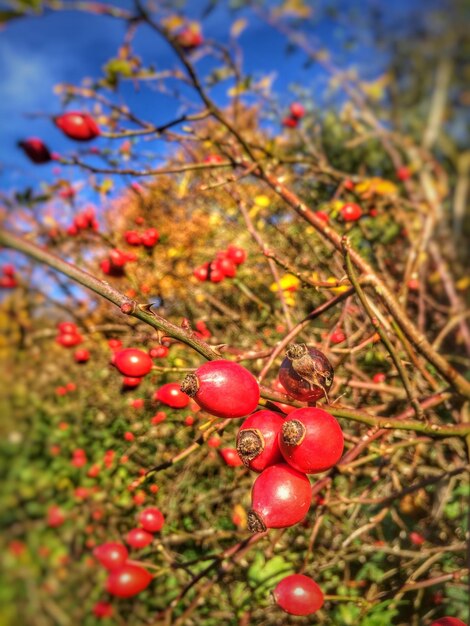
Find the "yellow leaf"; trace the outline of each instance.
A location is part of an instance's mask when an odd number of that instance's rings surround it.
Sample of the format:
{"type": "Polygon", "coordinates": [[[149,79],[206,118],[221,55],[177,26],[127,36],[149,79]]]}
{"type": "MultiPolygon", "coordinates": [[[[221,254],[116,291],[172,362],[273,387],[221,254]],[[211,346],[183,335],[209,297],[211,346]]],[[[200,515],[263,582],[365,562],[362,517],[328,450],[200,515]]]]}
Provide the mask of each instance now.
{"type": "Polygon", "coordinates": [[[268,207],[270,203],[270,200],[268,196],[264,195],[256,195],[254,199],[255,204],[256,204],[261,207],[268,207]]]}
{"type": "Polygon", "coordinates": [[[239,36],[247,26],[247,20],[243,18],[241,18],[237,20],[232,24],[230,31],[231,36],[235,38],[239,36]]]}
{"type": "Polygon", "coordinates": [[[374,177],[358,183],[355,187],[355,191],[360,195],[366,197],[373,195],[387,196],[388,195],[394,195],[398,193],[398,187],[392,182],[378,177],[374,177]]]}
{"type": "Polygon", "coordinates": [[[174,30],[178,29],[184,25],[184,19],[181,17],[177,15],[172,15],[165,18],[162,21],[163,25],[169,30],[174,30]]]}
{"type": "Polygon", "coordinates": [[[459,291],[463,291],[470,287],[470,277],[463,277],[463,278],[459,280],[456,282],[456,286],[459,291]]]}

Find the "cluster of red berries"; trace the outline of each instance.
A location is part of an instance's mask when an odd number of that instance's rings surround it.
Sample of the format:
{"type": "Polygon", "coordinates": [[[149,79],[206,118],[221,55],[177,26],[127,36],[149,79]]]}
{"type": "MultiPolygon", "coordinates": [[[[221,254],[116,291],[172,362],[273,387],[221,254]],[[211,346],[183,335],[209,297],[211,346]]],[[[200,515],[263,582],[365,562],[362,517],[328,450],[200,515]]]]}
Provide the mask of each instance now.
{"type": "Polygon", "coordinates": [[[305,108],[299,102],[295,102],[290,105],[289,110],[289,115],[284,118],[282,122],[283,126],[289,128],[295,128],[298,126],[299,122],[305,115],[305,108]]]}
{"type": "Polygon", "coordinates": [[[0,277],[0,288],[4,288],[7,289],[11,288],[15,288],[18,284],[17,280],[15,276],[16,272],[15,268],[11,265],[4,265],[2,268],[2,274],[0,277]]]}
{"type": "Polygon", "coordinates": [[[126,242],[130,245],[135,246],[139,246],[141,245],[147,248],[153,248],[158,242],[160,238],[160,235],[156,228],[151,227],[142,232],[141,233],[135,230],[129,230],[125,232],[124,237],[126,242]]]}
{"type": "Polygon", "coordinates": [[[244,249],[231,245],[230,244],[226,250],[217,252],[216,257],[213,261],[204,263],[193,270],[193,274],[196,279],[202,282],[209,281],[216,283],[223,281],[226,278],[232,278],[236,276],[237,266],[241,265],[246,259],[247,255],[244,249]]]}
{"type": "Polygon", "coordinates": [[[73,223],[66,229],[66,233],[71,236],[74,236],[78,235],[80,231],[89,229],[97,232],[99,225],[95,215],[95,211],[93,206],[89,206],[81,212],[77,213],[74,218],[73,223]]]}
{"type": "Polygon", "coordinates": [[[125,272],[125,265],[129,262],[133,262],[137,260],[136,254],[132,252],[127,252],[114,248],[109,252],[108,257],[100,262],[100,269],[107,275],[118,277],[123,276],[125,272]]]}
{"type": "Polygon", "coordinates": [[[64,386],[60,386],[55,389],[55,393],[59,396],[63,396],[67,395],[67,393],[75,391],[77,387],[75,383],[71,382],[69,382],[64,386]]]}
{"type": "MultiPolygon", "coordinates": [[[[128,598],[136,595],[148,587],[153,577],[145,568],[129,560],[129,554],[127,548],[120,542],[107,542],[96,547],[93,552],[94,556],[109,573],[106,585],[106,591],[112,595],[122,598],[128,598]]],[[[138,549],[148,546],[153,540],[153,533],[159,532],[163,528],[164,522],[164,517],[161,511],[156,507],[150,507],[141,511],[138,517],[139,527],[130,530],[126,536],[126,543],[132,548],[138,549]]]]}
{"type": "Polygon", "coordinates": [[[60,345],[67,348],[77,346],[83,342],[83,337],[79,332],[77,327],[75,323],[69,322],[62,322],[57,325],[58,334],[56,338],[56,342],[60,345]]]}

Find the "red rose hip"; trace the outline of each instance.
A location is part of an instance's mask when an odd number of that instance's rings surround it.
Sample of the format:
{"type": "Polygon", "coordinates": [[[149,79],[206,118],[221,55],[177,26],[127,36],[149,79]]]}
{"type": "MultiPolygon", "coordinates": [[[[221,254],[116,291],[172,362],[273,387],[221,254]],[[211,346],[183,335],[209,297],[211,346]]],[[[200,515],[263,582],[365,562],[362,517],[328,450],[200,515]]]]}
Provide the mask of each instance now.
{"type": "Polygon", "coordinates": [[[295,410],[286,418],[279,434],[279,445],[282,454],[287,463],[299,471],[312,474],[324,471],[336,464],[341,457],[344,445],[343,433],[339,424],[333,416],[322,409],[309,407],[295,410]]]}
{"type": "Polygon", "coordinates": [[[129,348],[120,351],[115,354],[114,363],[116,367],[124,376],[135,377],[142,377],[149,373],[152,369],[153,363],[149,355],[141,350],[129,348]]]}
{"type": "Polygon", "coordinates": [[[445,616],[432,623],[431,626],[467,626],[464,622],[457,618],[453,617],[445,616]]]}
{"type": "Polygon", "coordinates": [[[236,363],[225,360],[216,360],[205,363],[192,374],[190,374],[182,381],[181,390],[193,398],[202,409],[215,416],[225,418],[236,418],[246,416],[256,409],[260,395],[259,385],[253,375],[244,367],[236,363]]]}
{"type": "Polygon", "coordinates": [[[63,114],[54,118],[54,121],[57,127],[67,136],[72,139],[79,141],[88,141],[93,139],[100,135],[100,129],[92,117],[88,114],[74,111],[63,114]]]}
{"type": "Polygon", "coordinates": [[[280,463],[267,468],[258,476],[253,485],[252,492],[252,507],[248,514],[248,529],[252,532],[263,532],[269,528],[283,528],[292,526],[303,520],[309,509],[312,497],[312,489],[307,476],[286,464],[280,463]]]}
{"type": "Polygon", "coordinates": [[[287,613],[299,616],[305,616],[313,614],[323,606],[324,600],[323,594],[319,586],[309,577],[302,574],[294,574],[286,577],[279,582],[273,593],[276,604],[287,613]]]}
{"type": "Polygon", "coordinates": [[[133,548],[143,548],[150,544],[153,540],[153,535],[142,528],[134,528],[127,533],[126,538],[126,543],[133,548]]]}
{"type": "Polygon", "coordinates": [[[128,563],[111,572],[107,580],[106,589],[110,594],[123,598],[127,598],[136,595],[148,587],[152,579],[151,574],[141,566],[130,564],[128,563]]]}
{"type": "Polygon", "coordinates": [[[116,542],[107,542],[96,547],[93,552],[94,557],[108,570],[113,570],[121,567],[127,561],[128,555],[128,551],[126,547],[120,543],[116,542]]]}
{"type": "Polygon", "coordinates": [[[149,507],[140,512],[138,517],[138,521],[142,528],[147,531],[152,533],[160,531],[163,527],[165,519],[161,511],[156,507],[149,507]]]}
{"type": "Polygon", "coordinates": [[[189,404],[190,398],[180,387],[179,383],[166,383],[156,391],[153,398],[164,404],[173,408],[184,408],[189,404]]]}
{"type": "Polygon", "coordinates": [[[282,462],[283,458],[279,448],[278,435],[284,422],[284,418],[280,414],[273,411],[266,410],[262,410],[252,414],[243,423],[237,435],[237,451],[244,464],[252,470],[260,472],[270,465],[282,462]]]}

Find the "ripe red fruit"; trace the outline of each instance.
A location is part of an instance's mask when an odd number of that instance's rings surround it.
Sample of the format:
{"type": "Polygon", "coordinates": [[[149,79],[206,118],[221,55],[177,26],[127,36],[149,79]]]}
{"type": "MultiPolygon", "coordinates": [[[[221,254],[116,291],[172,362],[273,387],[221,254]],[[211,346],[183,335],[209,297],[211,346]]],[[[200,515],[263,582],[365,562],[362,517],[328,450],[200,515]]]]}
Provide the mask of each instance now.
{"type": "Polygon", "coordinates": [[[56,336],[56,342],[64,347],[73,347],[83,342],[83,339],[81,335],[77,333],[75,334],[70,334],[64,333],[56,336]]]}
{"type": "Polygon", "coordinates": [[[226,360],[215,360],[202,365],[193,373],[186,376],[181,385],[181,390],[193,398],[202,409],[215,416],[226,418],[234,418],[246,416],[256,409],[260,395],[259,385],[253,375],[244,367],[236,363],[226,360]]]}
{"type": "Polygon", "coordinates": [[[409,534],[409,538],[412,544],[417,546],[422,545],[426,542],[425,538],[419,533],[414,531],[409,534]]]}
{"type": "Polygon", "coordinates": [[[115,354],[114,364],[116,367],[123,375],[133,377],[143,377],[151,371],[153,364],[149,355],[141,350],[129,348],[120,351],[115,354]]]}
{"type": "Polygon", "coordinates": [[[130,230],[132,231],[127,231],[124,233],[124,237],[126,241],[129,245],[137,246],[141,244],[141,235],[136,231],[134,231],[130,230]]]}
{"type": "Polygon", "coordinates": [[[381,372],[374,374],[373,379],[372,377],[373,382],[377,384],[385,382],[386,378],[386,374],[381,372]]]}
{"type": "Polygon", "coordinates": [[[224,459],[225,464],[231,467],[238,467],[244,464],[238,453],[236,449],[232,448],[222,448],[218,451],[223,461],[224,459]]]}
{"type": "Polygon", "coordinates": [[[130,389],[131,388],[135,388],[139,386],[143,379],[142,377],[123,377],[122,382],[123,387],[126,388],[130,389]]]}
{"type": "Polygon", "coordinates": [[[78,334],[78,330],[77,325],[71,322],[60,322],[57,326],[58,332],[61,334],[78,334]]]}
{"type": "Polygon", "coordinates": [[[286,351],[286,356],[281,365],[279,372],[279,379],[287,394],[300,401],[312,402],[326,396],[333,382],[334,372],[329,360],[321,351],[303,344],[291,344],[286,351]]]}
{"type": "Polygon", "coordinates": [[[151,574],[141,566],[130,564],[128,563],[112,571],[109,576],[106,585],[107,592],[113,595],[123,598],[127,598],[136,595],[148,587],[152,579],[151,574]]]}
{"type": "Polygon", "coordinates": [[[397,169],[396,174],[397,178],[401,181],[405,181],[411,178],[411,173],[410,169],[406,166],[402,166],[397,169]]]}
{"type": "Polygon", "coordinates": [[[309,509],[312,497],[312,489],[307,476],[284,463],[268,466],[256,479],[252,489],[252,507],[248,514],[248,529],[252,532],[263,532],[268,528],[283,528],[292,526],[303,520],[309,509]]]}
{"type": "Polygon", "coordinates": [[[345,333],[340,329],[336,329],[331,333],[330,338],[331,342],[334,344],[343,343],[341,342],[345,341],[346,337],[345,333]]]}
{"type": "Polygon", "coordinates": [[[141,236],[141,241],[142,245],[150,248],[156,245],[159,240],[160,236],[159,232],[154,228],[148,228],[141,236]]]}
{"type": "Polygon", "coordinates": [[[357,221],[362,215],[362,209],[358,204],[354,203],[345,203],[340,210],[340,214],[343,220],[347,222],[357,221]]]}
{"type": "Polygon", "coordinates": [[[112,266],[116,268],[121,268],[127,263],[129,259],[128,254],[116,248],[109,251],[109,260],[112,266]]]}
{"type": "Polygon", "coordinates": [[[202,265],[197,267],[193,270],[193,276],[198,280],[202,282],[208,280],[209,263],[207,262],[202,265]]]}
{"type": "Polygon", "coordinates": [[[156,358],[164,358],[168,355],[169,351],[169,347],[162,345],[149,349],[149,353],[150,357],[155,359],[156,358]]]}
{"type": "Polygon", "coordinates": [[[302,574],[294,574],[286,577],[279,582],[273,593],[276,604],[287,613],[299,616],[305,616],[313,614],[323,606],[324,602],[324,596],[319,586],[309,577],[302,574]]]}
{"type": "Polygon", "coordinates": [[[195,421],[193,416],[191,415],[190,415],[185,418],[184,422],[186,426],[191,426],[193,425],[195,421]]]}
{"type": "Polygon", "coordinates": [[[142,528],[147,531],[151,533],[159,532],[163,527],[165,520],[163,515],[161,511],[156,507],[148,507],[140,512],[138,517],[138,521],[142,528]]]}
{"type": "Polygon", "coordinates": [[[353,181],[349,179],[346,179],[343,185],[345,190],[351,191],[354,189],[355,185],[353,181]]]}
{"type": "Polygon", "coordinates": [[[299,102],[295,102],[290,105],[290,112],[291,116],[297,119],[304,117],[305,113],[305,109],[302,104],[298,103],[299,102]]]}
{"type": "Polygon", "coordinates": [[[166,383],[155,392],[154,399],[173,408],[184,408],[189,404],[190,400],[189,396],[181,389],[179,383],[166,383]]]}
{"type": "Polygon", "coordinates": [[[47,522],[48,526],[54,528],[62,525],[65,520],[65,516],[61,509],[57,505],[53,505],[48,508],[47,514],[47,522]]]}
{"type": "Polygon", "coordinates": [[[216,268],[221,271],[224,276],[231,278],[235,277],[237,271],[236,264],[229,258],[223,258],[216,261],[216,268]]]}
{"type": "Polygon", "coordinates": [[[115,351],[119,350],[122,346],[122,342],[118,339],[113,339],[113,338],[108,340],[108,345],[111,350],[115,351]]]}
{"type": "Polygon", "coordinates": [[[221,155],[215,154],[210,154],[204,158],[203,162],[207,164],[217,164],[222,163],[224,159],[221,155]]]}
{"type": "Polygon", "coordinates": [[[128,431],[127,430],[124,434],[124,439],[129,442],[134,440],[135,438],[134,434],[132,432],[128,431]]]}
{"type": "Polygon", "coordinates": [[[113,608],[111,604],[103,601],[100,601],[95,603],[93,607],[93,614],[98,618],[105,618],[113,616],[113,608]]]}
{"type": "Polygon", "coordinates": [[[292,116],[286,116],[282,121],[282,125],[287,128],[296,128],[298,125],[298,119],[292,116]]]}
{"type": "Polygon", "coordinates": [[[237,265],[241,264],[245,261],[247,257],[247,253],[243,248],[237,247],[233,245],[229,245],[226,251],[227,257],[231,260],[237,265]]]}
{"type": "Polygon", "coordinates": [[[278,413],[268,410],[262,410],[254,413],[245,420],[238,432],[237,439],[237,451],[244,464],[252,470],[259,472],[263,471],[267,467],[283,461],[278,442],[278,435],[284,422],[284,418],[278,413]]]}
{"type": "Polygon", "coordinates": [[[464,622],[457,618],[453,617],[445,616],[432,623],[431,626],[467,626],[464,622]]]}
{"type": "Polygon", "coordinates": [[[152,426],[153,425],[155,425],[165,421],[166,417],[167,417],[166,413],[162,411],[158,411],[151,419],[152,426]]]}
{"type": "Polygon", "coordinates": [[[114,570],[119,568],[126,563],[128,556],[128,550],[123,544],[116,542],[107,542],[96,547],[93,552],[93,556],[108,570],[114,570]]]}
{"type": "Polygon", "coordinates": [[[77,350],[74,354],[74,358],[77,363],[84,363],[88,361],[90,357],[90,353],[88,350],[84,349],[79,349],[81,350],[77,350]]]}
{"type": "Polygon", "coordinates": [[[208,277],[211,282],[216,283],[222,282],[225,276],[225,275],[215,262],[212,262],[209,266],[208,273],[208,277]]]}
{"type": "Polygon", "coordinates": [[[326,212],[322,211],[316,211],[315,213],[316,217],[317,217],[323,221],[323,222],[328,223],[329,221],[329,216],[326,212]]]}
{"type": "Polygon", "coordinates": [[[213,435],[209,437],[207,441],[207,445],[212,448],[218,448],[221,444],[221,439],[217,435],[213,435]]]}
{"type": "Polygon", "coordinates": [[[150,544],[153,540],[153,535],[142,528],[136,528],[129,531],[126,536],[126,543],[133,548],[143,548],[150,544]]]}
{"type": "Polygon", "coordinates": [[[52,156],[48,148],[41,139],[32,137],[22,141],[19,141],[17,145],[19,146],[33,163],[40,164],[46,163],[52,160],[52,156]]]}
{"type": "Polygon", "coordinates": [[[194,28],[187,27],[179,32],[176,38],[177,43],[185,50],[190,51],[202,45],[203,41],[203,37],[200,31],[194,28]]]}
{"type": "Polygon", "coordinates": [[[57,127],[67,136],[72,139],[79,141],[88,141],[93,139],[100,135],[100,129],[90,114],[72,111],[53,118],[57,127]]]}
{"type": "Polygon", "coordinates": [[[284,459],[293,467],[299,471],[312,474],[327,470],[337,463],[341,457],[344,446],[344,439],[340,425],[332,415],[320,408],[298,408],[287,416],[279,434],[279,446],[284,459]]]}

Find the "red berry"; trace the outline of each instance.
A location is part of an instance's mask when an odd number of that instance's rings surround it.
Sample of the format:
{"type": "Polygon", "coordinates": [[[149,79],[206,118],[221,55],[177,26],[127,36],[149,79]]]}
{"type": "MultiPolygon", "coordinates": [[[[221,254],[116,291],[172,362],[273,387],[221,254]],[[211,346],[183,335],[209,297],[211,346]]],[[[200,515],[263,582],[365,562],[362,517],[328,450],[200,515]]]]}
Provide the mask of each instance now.
{"type": "Polygon", "coordinates": [[[93,552],[93,556],[108,570],[114,570],[120,567],[126,563],[128,556],[128,550],[123,544],[116,542],[107,542],[96,547],[93,552]]]}
{"type": "Polygon", "coordinates": [[[237,269],[235,263],[229,258],[223,258],[216,261],[216,265],[217,269],[221,271],[224,276],[231,278],[235,277],[237,269]]]}
{"type": "Polygon", "coordinates": [[[198,280],[202,282],[207,280],[208,279],[209,263],[207,262],[202,265],[197,267],[193,270],[193,276],[198,280]]]}
{"type": "Polygon", "coordinates": [[[355,185],[353,181],[349,179],[346,179],[343,184],[344,189],[350,191],[351,191],[354,189],[355,185]]]}
{"type": "Polygon", "coordinates": [[[155,392],[154,399],[173,408],[184,408],[189,404],[190,400],[189,396],[180,389],[180,385],[177,383],[166,383],[155,392]]]}
{"type": "Polygon", "coordinates": [[[149,355],[141,350],[129,348],[116,352],[114,364],[121,374],[132,377],[143,377],[151,371],[153,364],[149,355]]]}
{"type": "Polygon", "coordinates": [[[61,509],[57,505],[53,505],[48,508],[47,514],[47,522],[48,526],[54,528],[62,525],[65,520],[65,516],[61,509]]]}
{"type": "Polygon", "coordinates": [[[77,388],[75,383],[71,382],[70,382],[66,384],[66,387],[67,391],[75,391],[76,389],[77,388]]]}
{"type": "Polygon", "coordinates": [[[343,343],[341,342],[345,341],[346,337],[345,333],[340,329],[336,329],[331,333],[330,338],[331,342],[334,344],[343,343]]]}
{"type": "Polygon", "coordinates": [[[411,173],[410,169],[406,166],[402,166],[397,169],[396,174],[397,178],[401,181],[405,181],[411,178],[411,173]]]}
{"type": "Polygon", "coordinates": [[[129,531],[126,536],[126,543],[133,548],[143,548],[150,544],[153,540],[153,535],[142,528],[136,528],[129,531]]]}
{"type": "Polygon", "coordinates": [[[219,268],[217,264],[213,262],[209,266],[208,273],[208,277],[211,282],[216,283],[222,282],[225,276],[221,269],[219,268]]]}
{"type": "Polygon", "coordinates": [[[424,544],[426,540],[425,539],[420,533],[414,531],[409,534],[409,538],[412,544],[419,546],[424,544]]]}
{"type": "Polygon", "coordinates": [[[298,119],[292,116],[286,116],[282,121],[282,125],[287,128],[296,128],[298,125],[298,119]]]}
{"type": "Polygon", "coordinates": [[[200,46],[203,42],[203,38],[201,32],[198,30],[193,28],[187,27],[179,32],[176,38],[177,43],[185,50],[190,51],[200,46]]]}
{"type": "Polygon", "coordinates": [[[126,388],[130,389],[131,388],[135,388],[139,386],[143,379],[142,377],[133,377],[125,376],[127,377],[123,377],[122,382],[123,387],[126,388]]]}
{"type": "Polygon", "coordinates": [[[57,326],[58,332],[61,334],[78,334],[78,330],[77,325],[71,322],[60,322],[57,326]]]}
{"type": "Polygon", "coordinates": [[[119,350],[122,346],[122,342],[118,339],[109,339],[108,341],[108,345],[111,350],[115,351],[119,350]]]}
{"type": "Polygon", "coordinates": [[[337,463],[341,457],[344,446],[344,439],[340,425],[332,415],[322,409],[309,407],[297,409],[288,415],[285,420],[279,435],[279,444],[281,452],[287,463],[299,471],[312,474],[327,470],[337,463]]]}
{"type": "Polygon", "coordinates": [[[157,358],[164,358],[168,355],[169,351],[169,347],[162,345],[149,349],[149,353],[150,357],[154,359],[157,358]]]}
{"type": "Polygon", "coordinates": [[[263,532],[268,528],[283,528],[292,526],[303,520],[309,509],[312,497],[312,488],[306,475],[285,464],[281,463],[270,466],[263,471],[255,480],[252,490],[252,507],[248,514],[248,527],[251,532],[263,532]]]}
{"type": "Polygon", "coordinates": [[[129,431],[126,431],[124,434],[124,439],[129,442],[134,441],[135,437],[133,433],[129,431]]]}
{"type": "Polygon", "coordinates": [[[154,417],[152,417],[151,422],[154,425],[158,424],[162,422],[166,419],[167,416],[165,412],[161,411],[158,411],[154,417]]]}
{"type": "Polygon", "coordinates": [[[362,215],[362,209],[358,204],[354,203],[345,203],[340,210],[340,214],[343,220],[347,222],[357,221],[362,215]]]}
{"type": "Polygon", "coordinates": [[[136,595],[148,587],[152,579],[151,574],[141,566],[130,564],[126,564],[112,571],[109,576],[107,581],[106,588],[107,592],[113,595],[123,598],[127,598],[136,595]]]}
{"type": "Polygon", "coordinates": [[[22,141],[19,141],[17,145],[19,146],[33,163],[40,164],[46,163],[52,160],[52,156],[48,148],[41,139],[32,137],[22,141]]]}
{"type": "Polygon", "coordinates": [[[129,245],[137,246],[141,244],[142,243],[141,239],[141,235],[136,231],[127,231],[124,233],[124,237],[126,241],[129,245]]]}
{"type": "Polygon", "coordinates": [[[143,529],[151,533],[159,532],[163,527],[165,520],[163,515],[161,511],[156,507],[148,507],[140,512],[138,519],[139,524],[141,525],[143,529]]]}
{"type": "Polygon", "coordinates": [[[130,401],[130,405],[132,408],[139,409],[143,408],[145,403],[144,399],[140,398],[137,398],[130,401]]]}
{"type": "Polygon", "coordinates": [[[277,605],[286,612],[293,615],[301,616],[305,616],[313,614],[323,606],[324,600],[323,594],[319,586],[310,577],[300,574],[293,574],[286,577],[279,582],[274,591],[274,598],[277,605]]]}
{"type": "Polygon", "coordinates": [[[243,248],[237,247],[233,245],[229,245],[226,251],[227,257],[231,260],[237,265],[241,264],[245,261],[247,257],[247,253],[243,248]]]}
{"type": "Polygon", "coordinates": [[[83,337],[79,334],[68,334],[64,333],[56,336],[56,342],[64,347],[73,347],[83,342],[83,337]]]}
{"type": "Polygon", "coordinates": [[[113,608],[111,604],[103,601],[100,601],[95,603],[93,607],[93,614],[98,618],[105,618],[113,616],[113,608]]]}
{"type": "Polygon", "coordinates": [[[238,467],[244,464],[238,453],[236,449],[232,448],[222,448],[218,451],[223,461],[224,459],[225,464],[231,467],[238,467]]]}
{"type": "Polygon", "coordinates": [[[295,102],[290,105],[290,112],[291,116],[297,119],[301,119],[305,114],[305,109],[302,104],[298,103],[299,102],[295,102]]]}
{"type": "Polygon", "coordinates": [[[203,162],[207,164],[217,164],[222,163],[224,159],[221,155],[215,154],[210,154],[204,158],[203,162]]]}
{"type": "Polygon", "coordinates": [[[94,120],[89,114],[72,111],[53,118],[57,127],[67,136],[72,139],[79,141],[88,141],[93,139],[100,135],[100,129],[94,120]]]}
{"type": "Polygon", "coordinates": [[[182,391],[191,396],[202,409],[215,416],[226,418],[234,418],[246,416],[256,409],[260,395],[259,385],[253,375],[244,367],[236,363],[225,360],[216,360],[202,364],[193,374],[189,374],[184,380],[181,386],[182,391]]]}
{"type": "Polygon", "coordinates": [[[191,426],[194,424],[195,420],[193,416],[191,415],[190,415],[185,418],[184,422],[186,426],[191,426]]]}
{"type": "Polygon", "coordinates": [[[372,379],[374,383],[379,384],[385,382],[386,378],[386,374],[381,372],[374,374],[373,378],[372,379]]]}
{"type": "Polygon", "coordinates": [[[218,448],[221,444],[221,439],[217,435],[213,435],[209,437],[207,441],[207,445],[212,448],[218,448]]]}
{"type": "Polygon", "coordinates": [[[431,626],[467,626],[464,622],[457,618],[453,617],[445,616],[432,623],[431,626]]]}
{"type": "Polygon", "coordinates": [[[286,357],[281,364],[279,372],[279,380],[285,389],[287,394],[300,401],[311,402],[315,401],[327,394],[333,382],[334,372],[332,367],[326,356],[320,351],[312,347],[308,347],[304,344],[291,344],[286,351],[286,357]]]}
{"type": "Polygon", "coordinates": [[[266,467],[282,462],[283,458],[279,448],[278,435],[285,419],[278,413],[268,410],[262,410],[252,414],[243,423],[238,432],[237,439],[237,450],[244,464],[252,470],[259,472],[263,471],[266,467]]]}
{"type": "Polygon", "coordinates": [[[81,350],[77,350],[74,354],[74,358],[77,363],[84,363],[88,361],[90,357],[90,353],[88,350],[84,349],[79,349],[81,350]]]}
{"type": "Polygon", "coordinates": [[[316,211],[315,213],[316,217],[317,217],[323,221],[323,222],[328,223],[329,221],[329,216],[326,212],[322,211],[316,211]]]}

